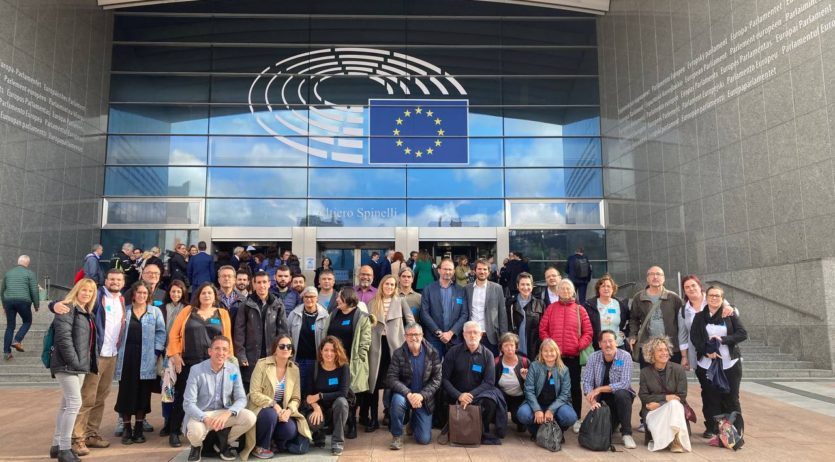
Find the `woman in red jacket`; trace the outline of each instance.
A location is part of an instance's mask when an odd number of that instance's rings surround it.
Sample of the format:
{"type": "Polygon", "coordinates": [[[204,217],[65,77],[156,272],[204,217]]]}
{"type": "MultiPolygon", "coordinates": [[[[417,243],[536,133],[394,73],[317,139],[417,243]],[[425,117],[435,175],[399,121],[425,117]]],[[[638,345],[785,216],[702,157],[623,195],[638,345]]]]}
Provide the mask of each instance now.
{"type": "MultiPolygon", "coordinates": [[[[580,352],[592,343],[592,324],[585,309],[575,302],[575,289],[573,283],[568,279],[562,279],[558,286],[558,293],[560,300],[548,306],[539,324],[539,335],[542,342],[548,338],[555,340],[562,354],[562,359],[569,371],[570,377],[572,405],[577,415],[581,415],[582,395],[580,386],[581,374],[581,367],[579,358],[580,352]]],[[[575,433],[579,431],[579,425],[575,424],[574,429],[575,433]]]]}

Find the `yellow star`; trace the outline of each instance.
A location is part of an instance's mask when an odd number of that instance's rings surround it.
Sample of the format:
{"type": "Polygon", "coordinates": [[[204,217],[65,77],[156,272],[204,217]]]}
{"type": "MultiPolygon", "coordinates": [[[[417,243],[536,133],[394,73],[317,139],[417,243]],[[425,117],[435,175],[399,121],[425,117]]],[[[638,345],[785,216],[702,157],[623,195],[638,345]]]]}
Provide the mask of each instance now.
{"type": "Polygon", "coordinates": [[[406,117],[410,117],[411,113],[409,110],[405,110],[407,111],[404,111],[404,116],[406,117]]]}
{"type": "Polygon", "coordinates": [[[441,141],[436,139],[435,141],[435,145],[436,147],[440,147],[442,143],[441,141]]]}
{"type": "Polygon", "coordinates": [[[396,142],[396,145],[399,147],[403,145],[403,144],[402,140],[398,139],[396,142]]]}
{"type": "Polygon", "coordinates": [[[435,124],[438,125],[442,124],[441,123],[441,119],[440,118],[436,118],[435,120],[435,124]]]}
{"type": "Polygon", "coordinates": [[[431,155],[434,152],[432,147],[426,149],[426,153],[431,155]]]}
{"type": "Polygon", "coordinates": [[[411,149],[407,147],[407,149],[406,147],[404,151],[405,153],[405,154],[409,155],[411,153],[411,149]]]}
{"type": "Polygon", "coordinates": [[[422,156],[422,152],[419,150],[415,153],[416,157],[420,158],[422,156]]]}
{"type": "Polygon", "coordinates": [[[399,129],[395,129],[394,128],[393,133],[395,136],[399,136],[400,134],[400,133],[399,129]]]}
{"type": "Polygon", "coordinates": [[[444,135],[444,131],[443,129],[439,129],[437,132],[437,133],[439,136],[443,136],[444,135]]]}
{"type": "Polygon", "coordinates": [[[396,124],[398,125],[402,125],[403,121],[401,118],[397,118],[399,119],[396,119],[396,124]]]}
{"type": "Polygon", "coordinates": [[[415,107],[415,112],[416,114],[420,114],[422,113],[422,109],[421,107],[417,107],[416,109],[415,107]]]}
{"type": "Polygon", "coordinates": [[[433,111],[429,110],[426,113],[427,117],[430,117],[430,119],[433,115],[434,114],[433,111]]]}

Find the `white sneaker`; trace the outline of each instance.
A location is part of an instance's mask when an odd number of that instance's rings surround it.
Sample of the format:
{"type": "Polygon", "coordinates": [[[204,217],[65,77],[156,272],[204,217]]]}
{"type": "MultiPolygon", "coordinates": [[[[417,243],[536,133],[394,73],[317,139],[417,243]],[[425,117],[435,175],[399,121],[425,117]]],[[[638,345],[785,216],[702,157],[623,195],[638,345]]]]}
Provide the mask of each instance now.
{"type": "Polygon", "coordinates": [[[624,447],[627,449],[634,449],[637,447],[636,443],[631,435],[623,435],[623,438],[622,436],[624,447]]]}
{"type": "Polygon", "coordinates": [[[573,427],[573,431],[575,434],[579,433],[581,427],[582,421],[578,419],[574,424],[573,427]]]}

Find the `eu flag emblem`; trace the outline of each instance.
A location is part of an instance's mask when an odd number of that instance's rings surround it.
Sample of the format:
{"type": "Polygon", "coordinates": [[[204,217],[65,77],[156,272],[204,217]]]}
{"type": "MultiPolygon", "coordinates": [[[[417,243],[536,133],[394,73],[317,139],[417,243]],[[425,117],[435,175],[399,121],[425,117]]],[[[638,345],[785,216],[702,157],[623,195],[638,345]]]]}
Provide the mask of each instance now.
{"type": "Polygon", "coordinates": [[[369,104],[369,131],[370,135],[369,162],[373,164],[468,164],[468,141],[467,137],[468,115],[468,100],[408,100],[370,99],[369,104]]]}

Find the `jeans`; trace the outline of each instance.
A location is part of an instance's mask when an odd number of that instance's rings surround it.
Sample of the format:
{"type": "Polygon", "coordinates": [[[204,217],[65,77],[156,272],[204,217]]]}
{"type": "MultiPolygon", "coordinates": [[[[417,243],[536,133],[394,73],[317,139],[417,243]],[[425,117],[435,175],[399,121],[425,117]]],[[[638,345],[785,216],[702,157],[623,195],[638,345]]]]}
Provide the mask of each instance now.
{"type": "Polygon", "coordinates": [[[439,354],[439,359],[443,360],[445,354],[448,348],[452,347],[452,344],[445,344],[438,338],[433,334],[432,334],[425,337],[425,338],[439,354]]]}
{"type": "Polygon", "coordinates": [[[55,431],[53,436],[52,445],[58,445],[60,450],[67,450],[71,449],[73,427],[80,408],[82,403],[81,390],[85,374],[71,374],[59,372],[55,374],[62,391],[62,396],[56,419],[56,424],[55,431]]]}
{"type": "Polygon", "coordinates": [[[427,411],[425,407],[417,409],[412,408],[405,396],[393,392],[392,395],[390,411],[390,431],[395,438],[403,435],[403,423],[406,412],[411,409],[411,414],[410,421],[414,434],[415,441],[419,444],[425,445],[431,443],[432,418],[432,414],[427,411]]]}
{"type": "Polygon", "coordinates": [[[712,416],[738,411],[739,415],[735,421],[734,425],[740,433],[744,433],[744,421],[742,418],[740,401],[739,400],[739,392],[742,373],[741,361],[737,361],[735,365],[724,371],[728,380],[730,387],[730,393],[722,393],[712,385],[712,383],[706,378],[707,370],[697,365],[696,374],[702,386],[701,396],[703,401],[703,412],[706,423],[706,429],[713,433],[717,433],[717,423],[712,416]]]}
{"type": "Polygon", "coordinates": [[[257,416],[256,425],[256,443],[258,447],[265,449],[270,449],[272,441],[275,441],[282,450],[285,443],[296,436],[297,432],[297,426],[295,421],[292,417],[286,422],[279,422],[277,413],[274,408],[269,407],[261,409],[257,416]]]}
{"type": "MultiPolygon", "coordinates": [[[[536,435],[540,424],[534,423],[535,413],[529,403],[525,402],[519,408],[517,412],[517,418],[521,424],[526,425],[529,431],[532,435],[536,435]]],[[[562,404],[557,410],[554,417],[561,429],[565,431],[577,421],[577,415],[571,406],[567,404],[562,404]]]]}
{"type": "Polygon", "coordinates": [[[7,301],[4,305],[7,323],[5,334],[3,347],[6,354],[11,353],[11,347],[13,336],[16,343],[21,343],[32,324],[32,303],[28,301],[7,301]],[[14,335],[14,330],[16,326],[16,317],[18,313],[22,320],[22,324],[16,335],[14,335]]]}
{"type": "Polygon", "coordinates": [[[621,435],[632,435],[631,419],[632,405],[634,398],[633,394],[626,390],[617,390],[612,393],[601,393],[597,398],[599,402],[605,402],[609,408],[613,430],[619,422],[621,426],[621,435]]]}
{"type": "Polygon", "coordinates": [[[98,374],[86,374],[81,390],[82,404],[74,424],[73,439],[83,439],[90,436],[98,435],[103,417],[105,401],[109,395],[118,357],[99,357],[97,361],[98,367],[98,374]]]}
{"type": "Polygon", "coordinates": [[[169,418],[169,428],[171,434],[182,434],[183,423],[185,416],[183,405],[184,403],[184,394],[191,367],[191,365],[184,364],[181,371],[177,376],[177,380],[175,384],[175,398],[171,414],[169,418]]]}
{"type": "Polygon", "coordinates": [[[309,386],[309,382],[312,381],[314,366],[315,368],[316,360],[314,359],[300,359],[295,362],[299,365],[300,378],[301,396],[304,397],[310,394],[307,389],[309,386]]]}

